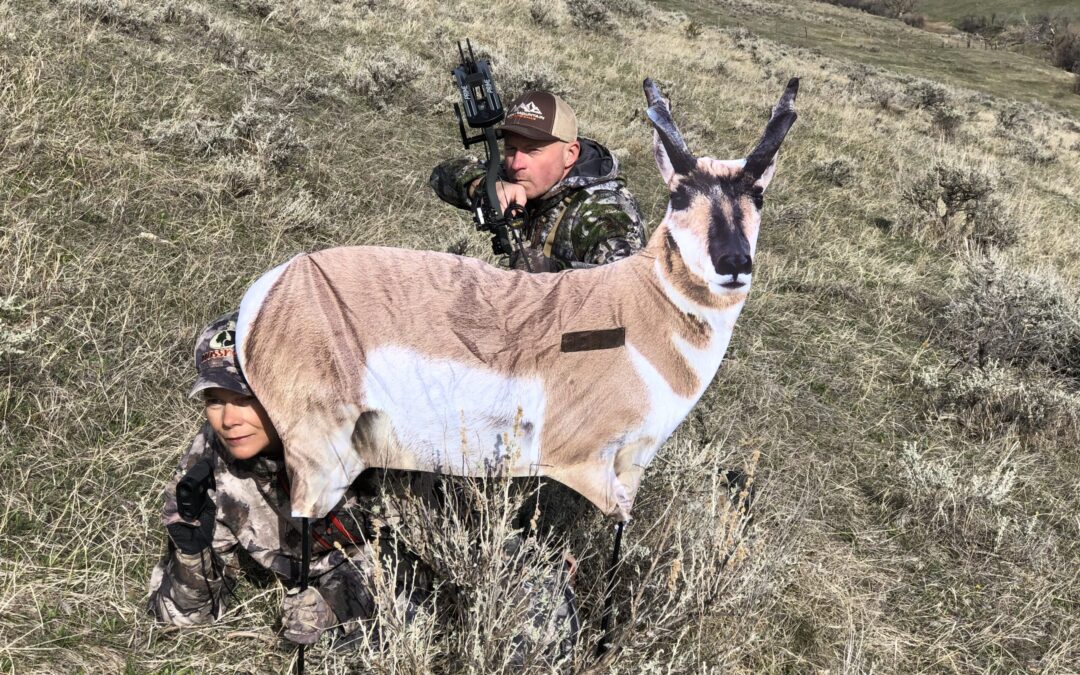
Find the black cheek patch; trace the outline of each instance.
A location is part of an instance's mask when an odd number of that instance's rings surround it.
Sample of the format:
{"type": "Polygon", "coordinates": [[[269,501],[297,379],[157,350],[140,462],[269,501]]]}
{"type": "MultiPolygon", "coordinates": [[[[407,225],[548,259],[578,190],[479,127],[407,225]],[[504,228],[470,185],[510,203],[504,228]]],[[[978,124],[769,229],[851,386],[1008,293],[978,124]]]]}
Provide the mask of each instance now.
{"type": "Polygon", "coordinates": [[[689,208],[694,191],[684,184],[671,193],[670,198],[671,208],[676,211],[684,210],[689,208]]]}
{"type": "Polygon", "coordinates": [[[562,353],[609,349],[621,347],[625,344],[625,330],[622,326],[618,328],[563,333],[561,341],[561,349],[562,353]]]}

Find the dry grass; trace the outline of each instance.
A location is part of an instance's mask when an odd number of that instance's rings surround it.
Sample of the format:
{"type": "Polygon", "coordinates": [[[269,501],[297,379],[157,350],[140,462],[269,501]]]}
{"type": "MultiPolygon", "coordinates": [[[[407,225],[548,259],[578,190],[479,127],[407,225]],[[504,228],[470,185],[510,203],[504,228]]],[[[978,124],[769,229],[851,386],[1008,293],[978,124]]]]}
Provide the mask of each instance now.
{"type": "MultiPolygon", "coordinates": [[[[801,75],[800,114],[767,199],[756,283],[720,376],[649,470],[627,535],[614,656],[593,663],[609,525],[591,512],[566,533],[582,564],[576,585],[586,632],[561,669],[601,672],[798,671],[1068,671],[1080,658],[1076,562],[1080,553],[1080,496],[1074,415],[1077,381],[1053,341],[1079,281],[1080,121],[1050,110],[941,84],[945,102],[961,121],[947,134],[924,99],[934,89],[873,55],[871,67],[755,36],[801,3],[751,2],[738,27],[716,28],[630,1],[495,3],[480,16],[472,4],[423,0],[137,2],[133,0],[0,0],[0,657],[4,672],[285,672],[294,655],[275,635],[283,588],[253,572],[222,624],[185,632],[156,627],[143,612],[144,586],[165,538],[157,520],[160,490],[200,414],[182,395],[190,380],[190,341],[204,321],[233,306],[250,280],[296,252],[345,243],[441,249],[462,241],[466,253],[491,260],[485,239],[425,187],[432,164],[458,152],[448,74],[455,39],[468,37],[493,57],[506,94],[540,81],[566,94],[587,133],[616,151],[652,224],[662,215],[666,199],[650,155],[640,84],[647,74],[664,83],[691,148],[720,158],[745,154],[788,76],[801,75]],[[993,180],[993,196],[1016,241],[1003,253],[993,240],[979,243],[979,255],[995,256],[1002,282],[1031,276],[1054,312],[1052,321],[1025,309],[1040,333],[956,323],[960,318],[1009,316],[1016,293],[984,294],[975,314],[965,311],[970,237],[931,235],[933,217],[902,198],[936,166],[972,167],[993,180]],[[731,510],[720,468],[756,465],[753,524],[731,510]],[[1001,354],[1036,353],[1029,361],[970,365],[960,330],[981,337],[1001,354]],[[567,41],[590,11],[612,27],[567,41]]],[[[566,542],[541,540],[531,552],[499,547],[514,538],[506,516],[523,496],[494,483],[463,491],[484,520],[455,520],[454,512],[419,512],[443,525],[446,537],[413,527],[414,545],[447,562],[433,609],[385,643],[338,655],[322,644],[308,651],[312,672],[486,672],[506,669],[517,588],[566,542]]],[[[388,585],[380,587],[384,625],[402,621],[388,585]]],[[[553,667],[539,647],[527,657],[539,672],[553,667]]],[[[828,28],[842,30],[847,14],[828,8],[828,28]]]]}

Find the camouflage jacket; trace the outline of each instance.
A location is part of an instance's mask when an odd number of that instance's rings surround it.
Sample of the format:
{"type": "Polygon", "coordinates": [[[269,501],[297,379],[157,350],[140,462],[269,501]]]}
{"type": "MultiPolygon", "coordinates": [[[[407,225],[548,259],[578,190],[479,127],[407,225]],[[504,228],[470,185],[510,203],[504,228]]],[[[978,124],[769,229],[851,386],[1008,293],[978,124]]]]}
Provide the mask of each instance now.
{"type": "MultiPolygon", "coordinates": [[[[605,147],[590,139],[580,138],[581,154],[568,175],[544,195],[527,203],[524,233],[527,245],[543,252],[557,270],[601,265],[630,256],[643,248],[647,238],[638,204],[618,173],[618,161],[605,147]]],[[[473,200],[469,193],[469,184],[486,174],[486,165],[473,158],[450,159],[435,167],[428,182],[443,201],[462,209],[473,209],[473,200]]]]}
{"type": "MultiPolygon", "coordinates": [[[[159,620],[182,627],[211,622],[224,612],[238,575],[238,554],[242,551],[286,583],[295,584],[299,578],[301,555],[301,520],[292,517],[283,461],[259,456],[238,462],[223,448],[208,423],[204,425],[181,460],[164,493],[163,526],[184,520],[177,512],[176,483],[197,463],[209,457],[213,465],[216,489],[210,493],[217,509],[212,547],[198,554],[184,554],[171,543],[151,575],[149,609],[159,620]]],[[[370,478],[357,480],[330,517],[311,522],[312,550],[308,583],[319,589],[336,615],[342,633],[354,631],[361,620],[371,617],[373,609],[369,581],[374,553],[370,543],[374,530],[387,524],[378,517],[381,501],[370,478]]]]}

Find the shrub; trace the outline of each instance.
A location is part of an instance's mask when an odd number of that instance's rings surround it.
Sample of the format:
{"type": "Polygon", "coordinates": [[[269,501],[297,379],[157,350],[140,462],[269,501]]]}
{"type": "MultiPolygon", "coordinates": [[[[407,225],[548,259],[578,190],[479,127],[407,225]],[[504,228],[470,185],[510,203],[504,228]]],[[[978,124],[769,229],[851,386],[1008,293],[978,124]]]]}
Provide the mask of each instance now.
{"type": "Polygon", "coordinates": [[[274,223],[279,231],[288,233],[297,232],[315,232],[327,223],[317,200],[309,190],[300,188],[296,192],[282,195],[275,207],[274,223]]]}
{"type": "Polygon", "coordinates": [[[555,4],[549,1],[541,0],[531,0],[529,7],[529,11],[532,21],[538,25],[549,28],[556,28],[559,24],[559,17],[558,17],[555,4]]]}
{"type": "Polygon", "coordinates": [[[834,160],[816,162],[812,169],[812,175],[818,179],[842,187],[848,184],[852,178],[855,172],[855,166],[848,160],[843,158],[839,158],[834,160]]]}
{"type": "Polygon", "coordinates": [[[917,80],[909,87],[908,94],[913,103],[914,107],[929,109],[945,106],[948,101],[948,94],[945,88],[936,83],[924,80],[917,80]]]}
{"type": "Polygon", "coordinates": [[[1045,138],[1040,138],[1032,139],[1025,136],[1016,139],[1017,155],[1021,160],[1029,164],[1036,165],[1047,165],[1057,161],[1057,154],[1049,148],[1045,138]]]}
{"type": "Polygon", "coordinates": [[[997,110],[996,115],[998,126],[1003,130],[1011,132],[1030,132],[1032,127],[1030,122],[1021,107],[1016,105],[1012,105],[997,110]]]}
{"type": "Polygon", "coordinates": [[[877,81],[869,85],[867,89],[867,95],[870,101],[883,110],[887,110],[891,108],[898,94],[897,90],[889,84],[881,81],[877,81]]]}
{"type": "Polygon", "coordinates": [[[25,353],[24,347],[28,345],[32,336],[32,331],[22,325],[22,311],[26,305],[13,296],[0,298],[0,359],[5,360],[25,353]]]}
{"type": "Polygon", "coordinates": [[[1030,20],[1025,26],[1022,41],[1033,43],[1049,47],[1053,44],[1055,37],[1063,31],[1068,31],[1068,20],[1048,13],[1041,13],[1030,20]]]}
{"type": "Polygon", "coordinates": [[[187,151],[198,156],[209,157],[226,155],[239,151],[240,147],[239,141],[227,124],[221,121],[208,119],[192,120],[169,119],[152,124],[145,125],[144,130],[146,142],[155,148],[187,151]]]}
{"type": "Polygon", "coordinates": [[[901,18],[907,25],[918,28],[925,28],[926,19],[925,15],[919,14],[904,14],[901,18]]]}
{"type": "Polygon", "coordinates": [[[830,4],[855,9],[879,16],[895,18],[897,15],[896,11],[892,8],[886,0],[824,0],[830,4]]]}
{"type": "Polygon", "coordinates": [[[648,13],[649,9],[647,2],[644,0],[602,0],[603,4],[613,12],[635,18],[642,18],[648,13]]]}
{"type": "Polygon", "coordinates": [[[959,30],[963,32],[982,35],[986,33],[992,25],[992,21],[984,15],[965,15],[954,22],[954,26],[959,30]]]}
{"type": "Polygon", "coordinates": [[[255,73],[263,68],[263,59],[246,45],[238,29],[229,24],[219,20],[214,20],[209,23],[206,36],[215,59],[230,66],[243,73],[255,73]]]}
{"type": "Polygon", "coordinates": [[[330,75],[316,72],[308,72],[302,77],[289,82],[279,90],[278,97],[291,103],[300,100],[312,103],[316,103],[329,100],[341,100],[341,91],[330,75]]]}
{"type": "Polygon", "coordinates": [[[902,191],[901,199],[916,208],[934,222],[933,235],[946,242],[970,241],[979,245],[1003,248],[1013,244],[1018,240],[1019,227],[1004,216],[1004,207],[994,195],[995,187],[992,179],[980,170],[938,163],[902,191]]]}
{"type": "Polygon", "coordinates": [[[307,148],[285,116],[279,114],[255,139],[255,150],[262,163],[279,171],[295,165],[297,159],[307,148]]]}
{"type": "Polygon", "coordinates": [[[905,15],[910,14],[915,10],[920,2],[920,0],[883,0],[884,4],[894,17],[901,17],[905,15]]]}
{"type": "Polygon", "coordinates": [[[177,0],[171,0],[159,9],[159,14],[163,23],[185,26],[194,26],[205,32],[209,31],[211,19],[205,9],[192,7],[185,3],[181,3],[177,0]]]}
{"type": "Polygon", "coordinates": [[[871,81],[871,78],[875,72],[874,68],[862,63],[853,63],[844,68],[844,73],[852,84],[864,85],[871,81]]]}
{"type": "Polygon", "coordinates": [[[951,106],[947,105],[938,105],[930,108],[931,122],[934,129],[947,139],[954,139],[964,120],[964,115],[951,106]]]}
{"type": "Polygon", "coordinates": [[[152,29],[151,21],[141,11],[137,9],[135,3],[118,0],[76,0],[70,4],[77,14],[81,17],[87,18],[105,25],[114,27],[122,32],[134,35],[144,34],[152,29]]]}
{"type": "Polygon", "coordinates": [[[349,69],[354,64],[360,64],[358,68],[347,73],[349,84],[355,91],[367,97],[375,108],[382,110],[398,102],[410,91],[413,82],[423,73],[424,67],[418,56],[395,47],[369,52],[350,47],[346,52],[345,59],[349,69]]]}
{"type": "Polygon", "coordinates": [[[607,5],[600,0],[567,0],[566,6],[574,26],[583,29],[598,32],[605,32],[613,30],[615,26],[614,21],[607,5]]]}
{"type": "MultiPolygon", "coordinates": [[[[546,527],[529,525],[538,536],[524,538],[519,514],[533,514],[533,523],[567,516],[531,488],[528,481],[439,477],[439,500],[423,500],[412,495],[385,497],[385,512],[399,514],[400,526],[394,529],[405,549],[413,553],[438,582],[418,632],[402,630],[410,624],[396,608],[394,583],[379,585],[379,579],[394,579],[399,560],[384,555],[377,570],[375,632],[384,634],[386,640],[361,643],[364,663],[374,657],[389,672],[430,672],[431,667],[415,668],[415,653],[450,653],[458,660],[454,672],[508,672],[507,664],[517,664],[528,672],[580,672],[594,660],[598,609],[603,605],[607,550],[596,548],[610,546],[609,526],[594,515],[574,517],[569,540],[544,534],[546,527]],[[562,633],[550,610],[560,604],[569,581],[561,560],[568,549],[581,561],[573,587],[582,628],[576,644],[562,633]]],[[[624,547],[615,597],[619,619],[612,650],[635,663],[655,657],[682,672],[692,670],[698,654],[670,649],[701,630],[706,619],[735,611],[748,595],[737,592],[745,570],[763,561],[749,557],[747,502],[755,478],[756,456],[751,461],[732,498],[714,499],[717,494],[727,495],[732,483],[710,470],[680,492],[680,498],[665,501],[653,527],[636,530],[624,547]]],[[[650,481],[685,481],[686,471],[667,471],[661,462],[650,481]]]]}
{"type": "Polygon", "coordinates": [[[542,61],[528,62],[519,59],[501,60],[496,77],[501,90],[505,93],[507,102],[514,96],[529,90],[544,90],[553,92],[565,98],[571,93],[558,69],[547,62],[542,61]]]}
{"type": "Polygon", "coordinates": [[[1080,71],[1080,34],[1064,30],[1054,41],[1051,47],[1051,61],[1056,66],[1075,73],[1080,71]]]}
{"type": "Polygon", "coordinates": [[[265,19],[271,15],[275,8],[272,0],[237,0],[237,4],[243,9],[261,19],[265,19]]]}
{"type": "Polygon", "coordinates": [[[265,178],[265,169],[261,162],[251,156],[243,156],[239,157],[221,157],[216,164],[220,179],[222,191],[235,198],[240,198],[252,194],[261,187],[265,178]]]}
{"type": "Polygon", "coordinates": [[[508,56],[501,51],[486,44],[478,44],[474,42],[473,46],[478,58],[484,58],[490,61],[504,104],[525,91],[532,90],[544,90],[552,92],[564,98],[569,98],[573,92],[567,85],[557,66],[549,60],[528,60],[508,56]]]}
{"type": "MultiPolygon", "coordinates": [[[[189,120],[166,120],[147,127],[145,131],[148,143],[157,147],[185,150],[199,156],[214,157],[251,153],[265,166],[280,170],[295,163],[296,159],[306,148],[286,116],[278,110],[279,106],[272,99],[251,97],[245,100],[240,108],[225,122],[211,119],[189,120]]],[[[243,185],[250,180],[240,177],[237,184],[223,172],[226,185],[235,187],[237,195],[249,192],[243,185]]]]}
{"type": "Polygon", "coordinates": [[[1025,373],[991,362],[983,368],[965,364],[951,367],[937,366],[920,370],[915,376],[915,382],[931,395],[930,405],[937,415],[957,421],[976,437],[986,439],[1017,431],[1024,433],[1047,431],[1059,432],[1065,428],[1075,429],[1080,413],[1080,398],[1066,391],[1052,378],[1040,373],[1025,373]]]}
{"type": "Polygon", "coordinates": [[[1008,514],[1012,494],[1017,482],[1017,471],[1011,457],[1012,448],[1006,449],[994,464],[989,466],[966,466],[958,453],[920,448],[916,442],[904,442],[897,458],[901,478],[887,498],[900,517],[914,517],[921,525],[928,526],[956,544],[966,547],[997,548],[1014,526],[1008,514]]]}
{"type": "Polygon", "coordinates": [[[1016,367],[1022,370],[1043,369],[1074,376],[1080,371],[1080,325],[1075,320],[1080,314],[1080,303],[1075,293],[1054,277],[1015,270],[994,256],[975,256],[967,262],[965,272],[943,313],[943,338],[947,346],[965,362],[983,369],[995,363],[1016,367]]]}

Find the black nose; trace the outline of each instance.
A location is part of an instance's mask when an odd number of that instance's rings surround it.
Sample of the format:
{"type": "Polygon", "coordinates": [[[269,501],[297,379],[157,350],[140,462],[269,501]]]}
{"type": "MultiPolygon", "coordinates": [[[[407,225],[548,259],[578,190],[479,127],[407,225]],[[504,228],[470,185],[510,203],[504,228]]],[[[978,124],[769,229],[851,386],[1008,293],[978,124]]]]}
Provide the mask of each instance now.
{"type": "Polygon", "coordinates": [[[717,273],[723,276],[728,275],[736,276],[740,274],[751,274],[752,270],[752,260],[749,254],[728,254],[720,257],[715,264],[715,269],[717,273]]]}

